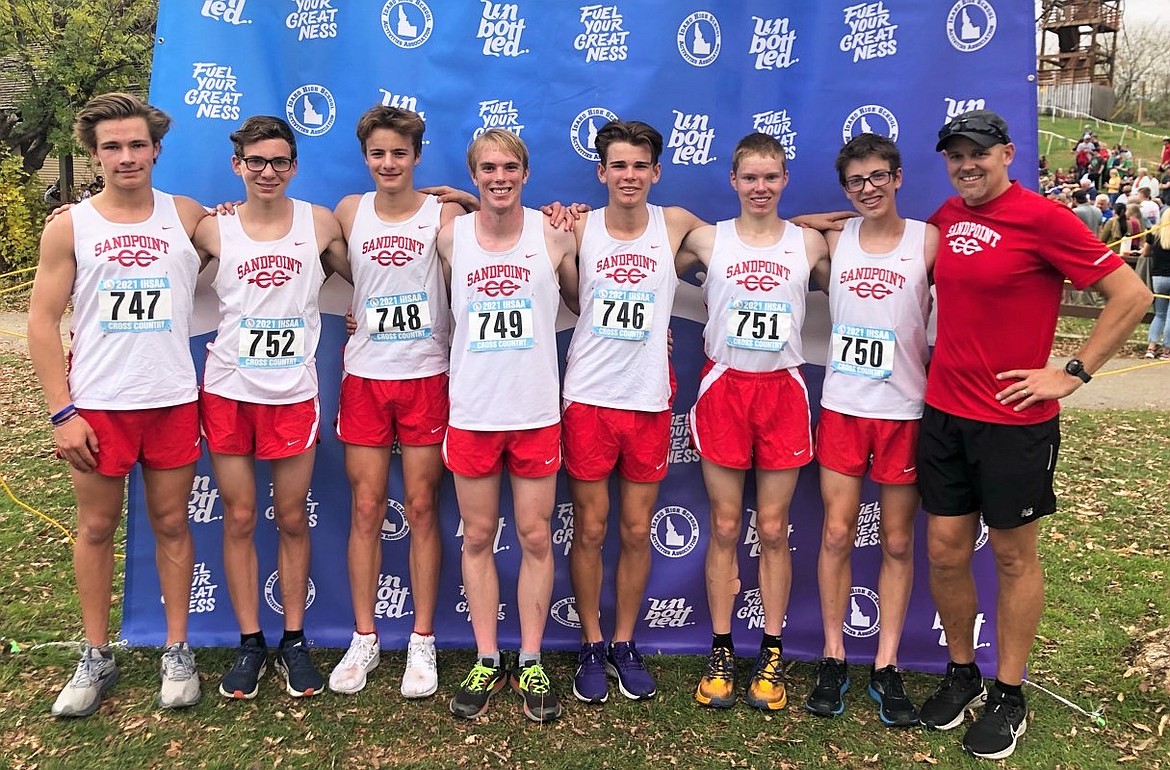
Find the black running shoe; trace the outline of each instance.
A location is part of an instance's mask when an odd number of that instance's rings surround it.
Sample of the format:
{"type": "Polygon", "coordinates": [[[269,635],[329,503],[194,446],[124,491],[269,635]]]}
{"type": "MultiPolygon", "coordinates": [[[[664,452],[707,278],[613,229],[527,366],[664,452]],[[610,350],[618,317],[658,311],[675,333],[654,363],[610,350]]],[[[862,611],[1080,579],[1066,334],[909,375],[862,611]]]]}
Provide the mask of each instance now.
{"type": "Polygon", "coordinates": [[[276,669],[283,676],[287,693],[294,697],[310,697],[321,692],[325,684],[324,680],[312,661],[304,637],[283,642],[279,647],[274,664],[276,669]]]}
{"type": "Polygon", "coordinates": [[[850,683],[846,661],[825,657],[818,662],[815,672],[813,688],[805,702],[805,709],[818,716],[831,717],[839,716],[845,711],[844,694],[849,688],[850,683]]]}
{"type": "Polygon", "coordinates": [[[490,659],[477,661],[463,681],[449,705],[451,711],[454,715],[471,719],[479,716],[486,711],[491,696],[500,691],[506,683],[505,670],[500,666],[493,666],[490,659]]]}
{"type": "Polygon", "coordinates": [[[913,704],[905,692],[903,680],[896,666],[889,665],[879,669],[872,669],[868,690],[869,696],[879,705],[879,717],[886,726],[911,726],[918,723],[918,714],[913,704]]]}
{"type": "Polygon", "coordinates": [[[267,648],[255,639],[248,639],[239,647],[232,667],[224,676],[218,689],[222,696],[235,699],[253,699],[258,691],[258,681],[266,670],[267,648]]]}
{"type": "Polygon", "coordinates": [[[1008,758],[1014,751],[1019,737],[1025,733],[1027,710],[1023,697],[1006,696],[998,687],[993,685],[990,690],[983,713],[968,730],[963,740],[963,748],[976,757],[985,759],[998,760],[1008,758]]]}
{"type": "Polygon", "coordinates": [[[987,693],[978,667],[974,665],[960,667],[952,662],[948,662],[946,674],[935,692],[924,702],[919,714],[921,723],[928,728],[943,730],[953,729],[962,723],[966,710],[982,704],[986,701],[987,693]]]}
{"type": "Polygon", "coordinates": [[[512,672],[511,685],[523,701],[523,710],[526,717],[533,721],[541,723],[553,720],[560,716],[562,708],[555,694],[552,690],[550,681],[540,662],[530,662],[512,672]]]}

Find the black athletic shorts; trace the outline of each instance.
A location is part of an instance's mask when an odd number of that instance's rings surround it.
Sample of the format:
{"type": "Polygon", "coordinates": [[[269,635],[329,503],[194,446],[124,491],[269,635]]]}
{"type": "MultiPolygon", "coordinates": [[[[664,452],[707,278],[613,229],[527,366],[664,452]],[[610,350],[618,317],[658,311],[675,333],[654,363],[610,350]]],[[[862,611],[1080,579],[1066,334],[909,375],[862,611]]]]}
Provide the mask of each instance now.
{"type": "Polygon", "coordinates": [[[981,511],[985,522],[991,528],[1008,529],[1024,525],[1040,517],[1054,513],[1056,508],[1053,480],[1060,440],[1059,416],[1038,424],[1018,426],[990,423],[953,416],[927,405],[922,418],[917,449],[917,473],[923,508],[933,515],[956,516],[981,511]]]}

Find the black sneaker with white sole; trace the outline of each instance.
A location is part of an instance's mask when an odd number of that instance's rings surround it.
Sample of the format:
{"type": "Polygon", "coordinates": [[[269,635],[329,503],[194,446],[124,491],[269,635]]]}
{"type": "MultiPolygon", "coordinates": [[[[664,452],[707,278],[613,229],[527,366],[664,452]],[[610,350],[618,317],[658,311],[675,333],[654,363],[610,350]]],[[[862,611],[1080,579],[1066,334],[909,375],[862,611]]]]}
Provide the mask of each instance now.
{"type": "Polygon", "coordinates": [[[1024,698],[1006,695],[994,684],[990,689],[983,714],[969,728],[963,740],[963,748],[977,758],[1000,760],[1011,756],[1016,747],[1017,739],[1025,733],[1027,710],[1024,698]]]}
{"type": "Polygon", "coordinates": [[[980,671],[976,665],[959,666],[952,662],[948,662],[946,674],[936,691],[924,702],[919,712],[920,723],[931,729],[946,730],[953,729],[962,723],[967,709],[976,707],[986,702],[987,694],[980,671]]]}

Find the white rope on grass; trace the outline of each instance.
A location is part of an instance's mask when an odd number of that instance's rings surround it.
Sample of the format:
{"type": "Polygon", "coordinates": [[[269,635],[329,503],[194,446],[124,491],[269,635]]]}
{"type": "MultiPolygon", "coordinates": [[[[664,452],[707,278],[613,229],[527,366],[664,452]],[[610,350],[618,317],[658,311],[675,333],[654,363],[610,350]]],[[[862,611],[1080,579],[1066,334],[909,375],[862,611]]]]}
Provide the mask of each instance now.
{"type": "Polygon", "coordinates": [[[1106,726],[1106,720],[1100,707],[1090,712],[1073,702],[1029,679],[1024,679],[1023,683],[1032,686],[1092,720],[1095,725],[1102,728],[1106,726]]]}

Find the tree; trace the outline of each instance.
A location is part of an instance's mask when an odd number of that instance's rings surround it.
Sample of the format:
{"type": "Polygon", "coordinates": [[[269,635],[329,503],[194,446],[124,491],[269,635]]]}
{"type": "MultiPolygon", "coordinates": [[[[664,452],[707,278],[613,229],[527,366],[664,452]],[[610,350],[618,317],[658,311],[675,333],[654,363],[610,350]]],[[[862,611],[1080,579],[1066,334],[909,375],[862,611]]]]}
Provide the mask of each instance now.
{"type": "Polygon", "coordinates": [[[1134,120],[1138,117],[1163,123],[1170,123],[1170,59],[1167,55],[1166,41],[1170,39],[1170,26],[1164,22],[1125,26],[1118,43],[1114,82],[1119,118],[1134,120]],[[1143,107],[1139,115],[1139,101],[1143,107]]]}
{"type": "Polygon", "coordinates": [[[75,147],[70,131],[76,110],[94,95],[108,91],[139,87],[148,82],[159,0],[0,0],[0,54],[8,64],[7,77],[22,87],[12,108],[0,108],[0,141],[23,158],[22,169],[28,174],[40,170],[49,154],[67,152],[75,147]]]}

